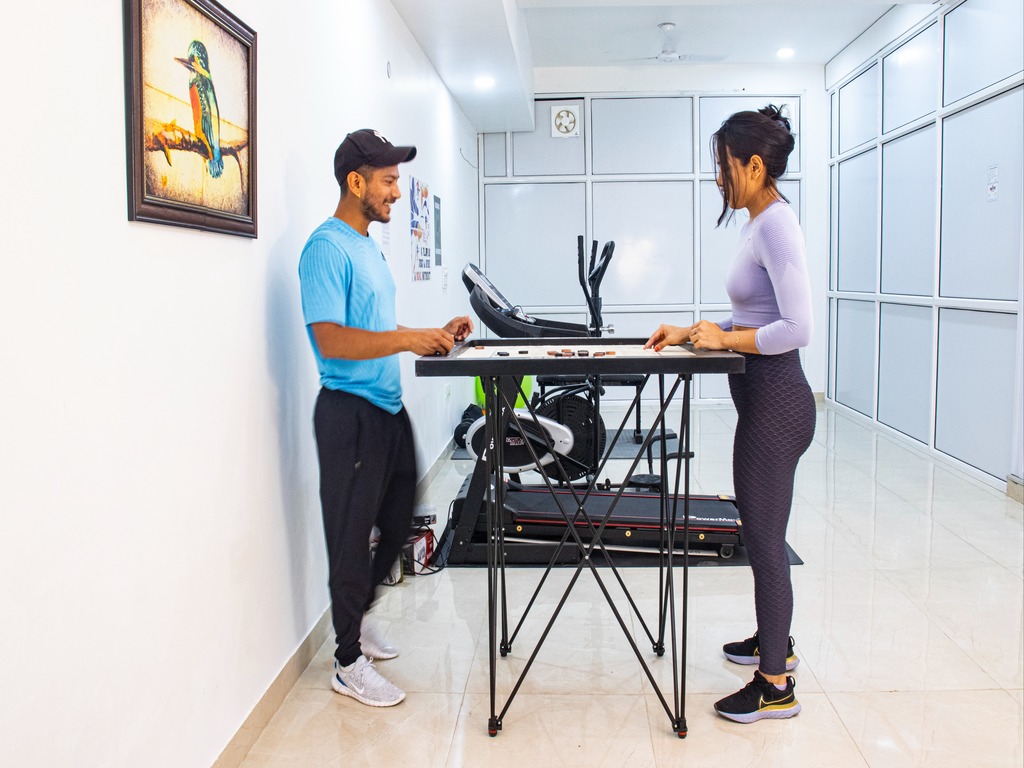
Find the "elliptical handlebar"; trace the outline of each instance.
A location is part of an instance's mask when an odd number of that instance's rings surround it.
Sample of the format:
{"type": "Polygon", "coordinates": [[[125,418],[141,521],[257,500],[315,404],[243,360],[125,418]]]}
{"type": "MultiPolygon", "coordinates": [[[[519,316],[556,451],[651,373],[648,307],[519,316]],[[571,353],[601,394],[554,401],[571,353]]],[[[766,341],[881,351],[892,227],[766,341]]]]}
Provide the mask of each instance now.
{"type": "Polygon", "coordinates": [[[600,259],[592,267],[588,278],[592,295],[598,299],[600,296],[600,287],[610,262],[615,249],[615,241],[607,241],[603,247],[600,259]]]}
{"type": "Polygon", "coordinates": [[[590,314],[590,330],[592,335],[599,337],[601,332],[600,328],[601,322],[601,310],[590,289],[590,275],[593,269],[596,256],[597,242],[593,241],[590,264],[591,269],[589,273],[587,268],[584,235],[579,235],[578,240],[578,272],[579,280],[590,314]]]}
{"type": "Polygon", "coordinates": [[[600,296],[600,285],[606,272],[615,248],[614,240],[606,242],[602,250],[600,258],[597,257],[598,241],[592,241],[589,268],[587,270],[584,235],[579,235],[578,240],[578,270],[579,280],[590,314],[590,329],[593,336],[600,337],[604,329],[602,313],[602,300],[600,296]]]}

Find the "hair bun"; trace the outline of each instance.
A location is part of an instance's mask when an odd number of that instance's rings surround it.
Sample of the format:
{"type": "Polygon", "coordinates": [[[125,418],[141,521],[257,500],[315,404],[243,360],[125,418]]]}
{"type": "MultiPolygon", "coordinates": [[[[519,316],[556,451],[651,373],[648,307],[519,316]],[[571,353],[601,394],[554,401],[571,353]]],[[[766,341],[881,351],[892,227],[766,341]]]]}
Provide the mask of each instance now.
{"type": "Polygon", "coordinates": [[[772,120],[781,124],[787,131],[791,131],[791,124],[789,119],[782,113],[786,106],[785,104],[778,106],[770,104],[758,110],[758,112],[772,120]]]}

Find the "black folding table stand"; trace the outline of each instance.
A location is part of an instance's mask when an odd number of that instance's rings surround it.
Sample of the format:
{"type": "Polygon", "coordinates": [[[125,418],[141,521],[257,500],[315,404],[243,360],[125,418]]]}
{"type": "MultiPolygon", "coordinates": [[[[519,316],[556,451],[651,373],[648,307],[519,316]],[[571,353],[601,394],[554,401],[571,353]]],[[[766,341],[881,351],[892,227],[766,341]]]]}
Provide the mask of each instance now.
{"type": "MultiPolygon", "coordinates": [[[[426,357],[416,360],[417,376],[480,376],[483,387],[486,411],[484,494],[487,518],[488,627],[490,710],[488,732],[493,738],[502,728],[504,718],[583,569],[589,568],[679,738],[687,737],[685,713],[689,546],[690,388],[693,374],[743,372],[743,356],[734,353],[697,351],[693,356],[666,356],[655,359],[622,356],[611,361],[588,357],[528,359],[510,355],[502,358],[460,359],[463,351],[478,344],[514,348],[553,343],[558,340],[494,340],[468,341],[444,357],[426,357]],[[536,414],[522,390],[523,376],[560,371],[641,373],[658,376],[660,409],[626,476],[632,475],[657,433],[664,439],[666,411],[681,389],[682,405],[678,432],[681,447],[675,459],[674,493],[669,494],[669,482],[661,483],[661,543],[658,560],[659,597],[656,630],[652,630],[640,612],[601,537],[626,487],[621,485],[602,518],[594,521],[585,506],[616,444],[631,419],[635,400],[624,416],[598,469],[584,490],[570,482],[545,432],[516,414],[514,406],[520,395],[536,420],[536,414]],[[544,483],[553,496],[566,523],[565,531],[514,629],[510,634],[504,558],[504,529],[500,519],[504,503],[504,438],[511,421],[529,439],[524,442],[539,466],[532,439],[547,445],[556,460],[540,470],[544,483]],[[506,656],[563,548],[571,540],[581,553],[580,561],[500,712],[496,695],[497,655],[506,656]],[[663,657],[667,630],[674,674],[671,706],[663,694],[593,559],[598,549],[644,631],[654,653],[663,657]],[[676,553],[676,527],[681,499],[683,516],[682,585],[678,624],[674,566],[679,565],[676,553]],[[552,481],[552,475],[571,489],[575,509],[565,509],[552,481]],[[666,392],[666,376],[674,376],[666,392]]],[[[602,346],[635,344],[644,340],[601,341],[602,346]]],[[[667,478],[668,458],[663,450],[660,457],[662,478],[667,478]]],[[[566,347],[580,346],[581,339],[566,340],[566,347]]]]}

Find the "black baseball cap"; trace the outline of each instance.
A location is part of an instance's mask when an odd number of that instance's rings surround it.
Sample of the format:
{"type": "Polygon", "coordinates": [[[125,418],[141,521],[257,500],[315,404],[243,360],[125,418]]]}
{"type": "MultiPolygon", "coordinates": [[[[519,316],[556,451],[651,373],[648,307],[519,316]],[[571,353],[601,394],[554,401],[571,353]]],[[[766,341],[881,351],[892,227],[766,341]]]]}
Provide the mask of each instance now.
{"type": "Polygon", "coordinates": [[[417,150],[415,146],[395,146],[379,132],[371,129],[361,129],[349,133],[336,150],[335,159],[335,175],[339,185],[344,186],[349,173],[365,165],[373,167],[385,167],[412,160],[416,156],[417,150]]]}

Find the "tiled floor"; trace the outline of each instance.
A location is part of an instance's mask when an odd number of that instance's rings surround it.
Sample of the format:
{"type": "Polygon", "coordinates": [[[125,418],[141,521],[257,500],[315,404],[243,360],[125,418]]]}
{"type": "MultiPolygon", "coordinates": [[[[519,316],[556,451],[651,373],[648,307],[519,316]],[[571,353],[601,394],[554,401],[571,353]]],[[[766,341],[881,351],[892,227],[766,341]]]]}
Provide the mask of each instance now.
{"type": "MultiPolygon", "coordinates": [[[[749,681],[751,670],[723,660],[721,643],[746,637],[753,628],[752,579],[744,566],[691,569],[685,741],[679,739],[589,572],[584,572],[507,713],[499,736],[488,738],[488,648],[485,569],[453,568],[386,589],[374,617],[403,654],[377,668],[409,693],[405,702],[391,709],[372,709],[332,692],[329,681],[333,642],[326,643],[248,755],[246,768],[401,766],[467,768],[702,766],[883,766],[1020,767],[1024,762],[1024,527],[1021,504],[834,409],[820,408],[816,440],[801,462],[788,541],[805,562],[793,569],[796,603],[793,632],[802,662],[795,672],[803,710],[795,719],[740,725],[717,717],[711,704],[749,681]]],[[[696,491],[731,492],[729,459],[734,412],[728,407],[697,407],[693,415],[696,491]]],[[[572,570],[559,569],[544,589],[509,656],[497,660],[499,711],[572,570]]],[[[443,516],[470,464],[452,461],[432,484],[427,501],[443,516]]],[[[634,568],[621,571],[643,615],[650,617],[657,593],[656,569],[634,568]]],[[[540,572],[533,568],[509,571],[510,603],[524,605],[540,572]]],[[[671,695],[671,659],[645,654],[655,677],[671,695]]]]}

